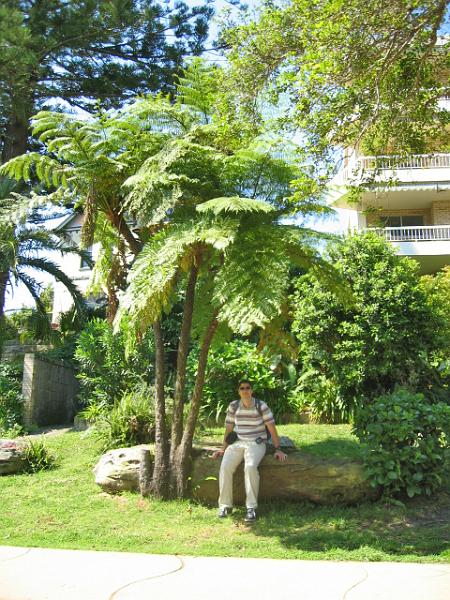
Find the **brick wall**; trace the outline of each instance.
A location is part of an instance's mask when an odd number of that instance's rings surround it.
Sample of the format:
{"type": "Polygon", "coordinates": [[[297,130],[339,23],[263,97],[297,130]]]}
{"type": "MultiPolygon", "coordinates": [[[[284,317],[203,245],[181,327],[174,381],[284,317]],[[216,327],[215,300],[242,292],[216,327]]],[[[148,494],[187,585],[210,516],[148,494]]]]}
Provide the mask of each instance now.
{"type": "Polygon", "coordinates": [[[433,202],[431,207],[432,221],[432,225],[450,225],[450,202],[448,199],[447,201],[433,202]]]}
{"type": "Polygon", "coordinates": [[[25,399],[24,408],[24,422],[25,426],[35,425],[42,426],[72,423],[76,408],[76,398],[79,388],[79,383],[75,376],[75,371],[71,368],[58,361],[54,361],[34,354],[25,354],[22,390],[25,399]]]}

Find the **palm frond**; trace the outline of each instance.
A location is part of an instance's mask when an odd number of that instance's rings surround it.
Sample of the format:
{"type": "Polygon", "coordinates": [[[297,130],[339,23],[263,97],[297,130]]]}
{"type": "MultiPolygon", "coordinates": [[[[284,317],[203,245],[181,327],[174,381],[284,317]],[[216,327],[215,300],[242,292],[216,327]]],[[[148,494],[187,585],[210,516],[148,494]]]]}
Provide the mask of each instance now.
{"type": "Polygon", "coordinates": [[[219,69],[199,57],[194,57],[188,64],[179,78],[176,86],[178,99],[181,104],[189,107],[201,115],[203,121],[208,122],[212,115],[219,85],[219,69]]]}
{"type": "Polygon", "coordinates": [[[284,251],[277,235],[277,228],[256,227],[242,230],[232,248],[227,252],[223,267],[217,276],[214,297],[215,304],[221,306],[219,321],[225,321],[236,334],[248,335],[254,327],[262,327],[279,314],[282,302],[289,283],[289,274],[290,262],[284,251]]]}
{"type": "Polygon", "coordinates": [[[33,278],[27,274],[20,270],[18,270],[16,274],[16,279],[23,283],[28,290],[34,301],[37,309],[40,314],[48,320],[45,306],[40,298],[40,294],[42,291],[42,285],[33,278]]]}
{"type": "Polygon", "coordinates": [[[49,187],[62,187],[64,188],[68,186],[68,179],[73,173],[73,168],[69,165],[62,164],[57,160],[51,157],[35,152],[29,152],[11,159],[0,167],[0,174],[4,175],[19,181],[30,181],[32,169],[34,173],[40,181],[49,187]]]}
{"type": "Polygon", "coordinates": [[[53,276],[58,281],[64,285],[70,294],[74,302],[76,309],[79,313],[84,313],[86,306],[86,302],[84,297],[72,280],[59,268],[57,264],[50,260],[45,258],[22,256],[17,256],[17,264],[23,267],[29,267],[53,276]]]}

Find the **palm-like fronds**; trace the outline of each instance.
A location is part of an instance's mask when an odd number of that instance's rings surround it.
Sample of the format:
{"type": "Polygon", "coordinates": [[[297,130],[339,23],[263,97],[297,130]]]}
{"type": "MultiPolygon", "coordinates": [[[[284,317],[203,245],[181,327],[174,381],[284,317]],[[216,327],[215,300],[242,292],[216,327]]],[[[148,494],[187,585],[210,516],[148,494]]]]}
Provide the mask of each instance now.
{"type": "Polygon", "coordinates": [[[17,265],[15,275],[18,279],[22,279],[23,275],[23,268],[27,267],[40,272],[44,272],[52,276],[66,287],[74,301],[75,306],[78,312],[82,312],[85,308],[85,301],[84,297],[70,278],[59,268],[57,264],[50,260],[42,257],[23,256],[19,255],[17,258],[17,265]]]}
{"type": "Polygon", "coordinates": [[[122,320],[132,323],[136,332],[143,331],[161,316],[162,312],[169,307],[174,298],[173,294],[177,279],[183,271],[187,271],[196,252],[200,253],[203,247],[210,247],[219,252],[223,252],[233,243],[238,227],[238,221],[224,219],[219,222],[213,223],[208,219],[195,222],[188,222],[171,227],[157,235],[146,244],[136,260],[129,274],[129,284],[120,304],[116,319],[117,328],[122,320]]]}
{"type": "Polygon", "coordinates": [[[210,212],[216,215],[231,213],[269,213],[274,211],[273,207],[263,201],[250,198],[243,198],[236,196],[230,197],[222,197],[213,199],[205,202],[197,206],[196,209],[199,213],[206,212],[210,212]]]}

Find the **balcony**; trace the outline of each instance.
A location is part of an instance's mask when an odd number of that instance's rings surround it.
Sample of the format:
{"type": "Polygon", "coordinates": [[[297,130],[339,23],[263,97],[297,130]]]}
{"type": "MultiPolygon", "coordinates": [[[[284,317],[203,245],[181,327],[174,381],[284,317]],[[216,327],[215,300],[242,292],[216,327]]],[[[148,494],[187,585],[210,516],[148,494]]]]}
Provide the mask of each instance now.
{"type": "Polygon", "coordinates": [[[407,256],[416,260],[419,264],[422,273],[435,273],[440,269],[450,264],[450,225],[440,225],[438,226],[421,226],[399,227],[373,228],[366,228],[365,231],[373,231],[382,236],[395,247],[397,253],[402,256],[407,256]]]}
{"type": "Polygon", "coordinates": [[[445,241],[450,241],[450,225],[445,225],[441,226],[421,226],[399,227],[373,228],[368,228],[367,231],[373,231],[385,237],[386,240],[390,242],[422,242],[445,241]]]}
{"type": "Polygon", "coordinates": [[[365,182],[380,183],[386,183],[391,182],[395,184],[407,183],[411,184],[433,182],[450,182],[450,153],[439,153],[437,154],[421,154],[402,157],[393,155],[367,156],[353,157],[341,172],[341,180],[344,185],[361,184],[365,182]]]}

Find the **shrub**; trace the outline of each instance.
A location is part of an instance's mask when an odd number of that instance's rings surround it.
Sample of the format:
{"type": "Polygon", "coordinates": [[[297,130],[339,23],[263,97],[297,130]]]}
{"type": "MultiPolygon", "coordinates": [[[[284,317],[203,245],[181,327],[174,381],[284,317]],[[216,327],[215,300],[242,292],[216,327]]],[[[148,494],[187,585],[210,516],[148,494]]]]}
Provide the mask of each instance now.
{"type": "Polygon", "coordinates": [[[365,445],[365,464],[367,476],[373,486],[381,485],[388,496],[405,491],[409,497],[423,493],[430,495],[440,486],[445,468],[445,461],[450,435],[450,405],[441,402],[430,403],[423,394],[410,392],[409,390],[398,388],[393,393],[379,396],[373,402],[358,410],[355,417],[354,432],[365,445]]]}
{"type": "Polygon", "coordinates": [[[293,329],[300,344],[300,358],[303,364],[303,371],[313,374],[299,382],[298,391],[307,395],[325,396],[334,389],[336,403],[341,403],[347,415],[351,415],[356,406],[385,393],[391,393],[397,384],[424,392],[432,387],[433,394],[439,392],[439,378],[431,363],[432,355],[442,343],[442,316],[428,303],[420,282],[417,263],[410,259],[397,256],[392,248],[377,235],[371,233],[347,237],[340,246],[330,250],[331,258],[348,288],[348,301],[344,301],[334,292],[320,282],[311,274],[305,275],[298,280],[293,301],[295,308],[293,329]]]}
{"type": "Polygon", "coordinates": [[[0,363],[0,436],[11,437],[18,435],[23,431],[22,427],[23,409],[23,397],[21,392],[23,367],[5,362],[0,363]]]}
{"type": "MultiPolygon", "coordinates": [[[[289,385],[282,377],[280,358],[258,350],[256,345],[250,342],[236,339],[210,351],[205,384],[203,392],[202,413],[204,417],[217,419],[224,414],[230,402],[238,398],[237,384],[240,378],[248,378],[253,384],[255,396],[267,402],[274,413],[277,417],[292,410],[289,400],[289,385]]],[[[192,351],[189,357],[188,372],[191,383],[195,375],[197,363],[197,351],[192,351]]]]}
{"type": "Polygon", "coordinates": [[[145,337],[141,343],[127,355],[125,348],[124,336],[121,332],[114,334],[109,323],[100,319],[92,319],[80,335],[75,355],[79,368],[79,377],[81,384],[80,399],[85,406],[92,404],[108,407],[114,406],[122,397],[126,393],[133,389],[139,381],[148,381],[152,379],[153,373],[153,341],[150,335],[145,337]]]}
{"type": "Polygon", "coordinates": [[[298,380],[297,385],[291,394],[291,402],[296,408],[297,413],[309,413],[312,422],[321,423],[330,423],[335,424],[348,422],[351,416],[350,411],[345,401],[341,398],[332,381],[319,374],[314,370],[309,370],[302,374],[298,380]]]}
{"type": "Polygon", "coordinates": [[[94,420],[93,435],[100,440],[103,452],[115,448],[147,443],[154,441],[155,427],[154,404],[154,391],[151,386],[141,383],[138,387],[126,393],[112,408],[106,407],[100,412],[96,404],[79,414],[88,420],[94,420]]]}
{"type": "Polygon", "coordinates": [[[54,468],[56,466],[57,460],[56,456],[48,450],[44,440],[39,440],[34,442],[30,440],[27,444],[25,449],[26,471],[33,473],[43,470],[54,468]]]}

